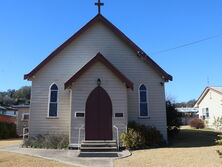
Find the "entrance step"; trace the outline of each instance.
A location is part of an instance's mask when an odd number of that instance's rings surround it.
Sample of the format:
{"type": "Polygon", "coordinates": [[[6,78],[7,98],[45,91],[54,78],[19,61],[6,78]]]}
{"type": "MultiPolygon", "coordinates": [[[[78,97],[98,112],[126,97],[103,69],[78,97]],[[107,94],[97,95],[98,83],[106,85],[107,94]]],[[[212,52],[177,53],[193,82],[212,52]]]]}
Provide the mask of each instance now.
{"type": "Polygon", "coordinates": [[[83,157],[88,158],[115,158],[119,157],[119,155],[117,151],[113,152],[79,152],[81,153],[77,156],[80,157],[85,158],[83,157]]]}
{"type": "Polygon", "coordinates": [[[93,140],[91,141],[83,141],[81,142],[81,146],[80,148],[81,152],[111,152],[116,151],[118,150],[116,141],[114,140],[105,141],[103,140],[93,140]]]}

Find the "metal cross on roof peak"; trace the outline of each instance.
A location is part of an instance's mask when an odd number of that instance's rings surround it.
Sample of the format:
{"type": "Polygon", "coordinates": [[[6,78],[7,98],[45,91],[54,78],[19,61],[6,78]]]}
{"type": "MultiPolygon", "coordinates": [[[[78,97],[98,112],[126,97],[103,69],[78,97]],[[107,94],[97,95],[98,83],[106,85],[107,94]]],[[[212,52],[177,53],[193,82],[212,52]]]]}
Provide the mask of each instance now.
{"type": "Polygon", "coordinates": [[[101,6],[105,5],[103,4],[105,3],[101,3],[100,0],[98,0],[98,2],[94,4],[97,6],[98,6],[98,12],[100,15],[101,11],[101,6]]]}

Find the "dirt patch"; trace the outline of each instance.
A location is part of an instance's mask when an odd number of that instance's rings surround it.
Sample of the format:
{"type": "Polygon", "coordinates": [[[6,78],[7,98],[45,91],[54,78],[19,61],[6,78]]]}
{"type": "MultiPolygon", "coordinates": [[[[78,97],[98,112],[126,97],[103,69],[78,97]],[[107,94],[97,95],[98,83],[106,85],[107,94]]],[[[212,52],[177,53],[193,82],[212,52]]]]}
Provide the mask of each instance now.
{"type": "Polygon", "coordinates": [[[3,167],[45,167],[74,167],[76,166],[68,165],[54,161],[41,158],[33,157],[31,156],[14,153],[4,152],[5,151],[0,151],[0,166],[3,167]]]}
{"type": "Polygon", "coordinates": [[[5,146],[15,144],[19,144],[23,141],[20,139],[9,139],[5,140],[0,140],[0,146],[5,146]]]}

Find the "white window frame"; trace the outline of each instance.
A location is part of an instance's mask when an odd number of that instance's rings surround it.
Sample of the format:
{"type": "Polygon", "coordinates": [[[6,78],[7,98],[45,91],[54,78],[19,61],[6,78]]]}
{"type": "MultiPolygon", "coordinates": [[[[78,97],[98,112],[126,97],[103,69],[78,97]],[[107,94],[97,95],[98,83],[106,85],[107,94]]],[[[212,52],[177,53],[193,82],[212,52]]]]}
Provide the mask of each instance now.
{"type": "MultiPolygon", "coordinates": [[[[149,101],[148,90],[147,86],[143,83],[139,85],[138,90],[138,102],[139,114],[139,118],[150,118],[149,107],[149,101]],[[143,84],[144,85],[146,89],[146,97],[147,111],[147,116],[141,116],[140,107],[140,102],[141,104],[140,99],[140,91],[141,93],[140,88],[143,84]]],[[[141,102],[144,103],[146,102],[141,102]]]]}
{"type": "Polygon", "coordinates": [[[47,118],[58,118],[59,111],[58,107],[59,108],[58,106],[59,102],[59,88],[58,83],[57,85],[54,81],[49,87],[48,100],[48,107],[47,118]],[[54,84],[58,87],[57,94],[57,102],[51,102],[51,88],[54,84]],[[49,115],[50,107],[50,103],[57,103],[57,116],[51,116],[49,115]]]}
{"type": "Polygon", "coordinates": [[[204,117],[205,119],[209,119],[210,118],[210,114],[209,114],[209,107],[202,108],[202,119],[204,117]],[[208,114],[207,114],[208,113],[208,114]],[[208,115],[208,116],[207,116],[208,115]]]}
{"type": "Polygon", "coordinates": [[[22,113],[22,120],[21,118],[22,121],[26,120],[30,120],[28,119],[24,119],[25,114],[26,115],[29,115],[29,119],[30,117],[30,113],[22,113]]]}

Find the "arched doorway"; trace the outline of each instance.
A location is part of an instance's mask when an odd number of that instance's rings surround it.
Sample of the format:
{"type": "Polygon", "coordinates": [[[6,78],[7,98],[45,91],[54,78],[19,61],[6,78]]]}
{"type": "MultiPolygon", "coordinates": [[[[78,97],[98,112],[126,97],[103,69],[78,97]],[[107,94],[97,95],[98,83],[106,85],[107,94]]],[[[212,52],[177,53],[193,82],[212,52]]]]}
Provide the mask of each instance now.
{"type": "Polygon", "coordinates": [[[112,140],[112,103],[110,98],[107,92],[100,86],[98,86],[91,92],[87,100],[86,104],[86,108],[85,127],[85,139],[88,140],[112,140]]]}

